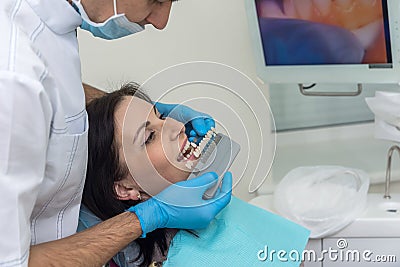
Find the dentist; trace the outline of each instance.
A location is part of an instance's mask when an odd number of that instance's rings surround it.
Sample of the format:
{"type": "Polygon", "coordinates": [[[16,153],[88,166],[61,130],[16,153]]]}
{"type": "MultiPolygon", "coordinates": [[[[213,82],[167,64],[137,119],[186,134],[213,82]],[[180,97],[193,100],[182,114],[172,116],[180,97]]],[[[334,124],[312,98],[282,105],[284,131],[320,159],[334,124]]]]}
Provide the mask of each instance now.
{"type": "MultiPolygon", "coordinates": [[[[82,191],[84,185],[87,159],[87,140],[88,126],[85,108],[85,95],[82,82],[76,30],[79,26],[100,38],[115,39],[143,30],[145,24],[151,24],[158,29],[163,29],[167,24],[172,2],[168,0],[0,0],[0,27],[2,35],[0,41],[0,266],[70,266],[102,266],[115,254],[133,240],[158,228],[180,228],[193,229],[206,227],[212,218],[230,202],[231,192],[221,192],[217,200],[205,201],[201,200],[201,193],[191,195],[187,201],[202,201],[204,205],[193,207],[181,207],[169,205],[153,198],[137,206],[134,212],[128,211],[76,235],[77,224],[82,191]]],[[[173,107],[197,134],[202,135],[214,124],[213,120],[186,107],[158,104],[161,113],[168,115],[173,107]]],[[[181,182],[181,186],[191,188],[208,185],[217,179],[210,173],[196,179],[181,182]]],[[[176,188],[169,187],[159,194],[166,195],[175,195],[176,188]]],[[[231,179],[224,180],[231,188],[231,179]]]]}

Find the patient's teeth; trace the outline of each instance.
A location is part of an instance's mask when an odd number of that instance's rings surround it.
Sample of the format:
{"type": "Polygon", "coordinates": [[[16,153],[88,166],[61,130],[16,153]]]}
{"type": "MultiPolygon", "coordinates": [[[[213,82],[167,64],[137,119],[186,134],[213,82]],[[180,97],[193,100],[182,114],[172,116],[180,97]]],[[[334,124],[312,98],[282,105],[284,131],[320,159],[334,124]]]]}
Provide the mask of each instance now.
{"type": "Polygon", "coordinates": [[[203,138],[199,145],[200,146],[204,148],[205,145],[209,142],[210,138],[208,137],[204,137],[206,138],[203,138]]]}
{"type": "Polygon", "coordinates": [[[200,149],[198,146],[194,151],[193,153],[196,158],[199,158],[200,154],[201,154],[200,149]]]}
{"type": "Polygon", "coordinates": [[[211,128],[202,139],[198,145],[196,146],[192,146],[195,148],[194,152],[193,152],[196,158],[200,157],[200,156],[203,152],[208,146],[211,141],[212,140],[214,139],[217,133],[214,127],[211,127],[211,128]]]}
{"type": "Polygon", "coordinates": [[[190,142],[186,141],[185,145],[183,151],[184,149],[184,151],[188,149],[190,145],[190,142]]]}
{"type": "Polygon", "coordinates": [[[197,146],[195,143],[191,142],[190,145],[194,148],[198,147],[197,146]]]}
{"type": "Polygon", "coordinates": [[[321,14],[321,15],[325,16],[329,14],[330,12],[331,5],[331,1],[321,0],[313,0],[314,5],[318,10],[321,14]]]}

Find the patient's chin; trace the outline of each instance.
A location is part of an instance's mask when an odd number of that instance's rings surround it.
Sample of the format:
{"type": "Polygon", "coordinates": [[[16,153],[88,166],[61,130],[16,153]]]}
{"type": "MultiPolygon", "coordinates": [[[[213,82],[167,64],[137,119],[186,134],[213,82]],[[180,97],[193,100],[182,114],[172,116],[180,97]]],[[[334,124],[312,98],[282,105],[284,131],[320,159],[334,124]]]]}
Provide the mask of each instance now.
{"type": "Polygon", "coordinates": [[[190,170],[177,170],[176,174],[170,176],[169,179],[166,179],[172,183],[176,183],[178,182],[187,180],[191,172],[190,170]]]}

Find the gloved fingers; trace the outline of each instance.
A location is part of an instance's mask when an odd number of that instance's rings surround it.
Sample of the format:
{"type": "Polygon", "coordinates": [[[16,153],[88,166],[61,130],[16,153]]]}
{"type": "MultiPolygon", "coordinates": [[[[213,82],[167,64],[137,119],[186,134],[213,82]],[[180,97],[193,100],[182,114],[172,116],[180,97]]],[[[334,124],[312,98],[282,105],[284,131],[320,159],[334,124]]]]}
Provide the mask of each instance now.
{"type": "Polygon", "coordinates": [[[205,191],[209,188],[216,184],[218,180],[217,174],[213,172],[209,172],[202,175],[193,179],[188,180],[179,182],[171,185],[152,198],[169,205],[183,207],[190,207],[201,206],[208,203],[203,200],[202,197],[205,191]]]}
{"type": "Polygon", "coordinates": [[[232,191],[232,173],[230,172],[226,172],[224,175],[221,187],[221,192],[222,194],[226,194],[232,191]]]}
{"type": "Polygon", "coordinates": [[[232,193],[232,176],[231,172],[226,172],[223,178],[221,187],[214,198],[215,203],[214,204],[218,206],[221,209],[216,212],[218,212],[223,208],[230,202],[232,193]]]}
{"type": "Polygon", "coordinates": [[[131,206],[127,211],[134,213],[135,213],[139,220],[142,231],[142,235],[141,236],[142,238],[146,237],[146,234],[158,228],[163,226],[163,222],[160,219],[161,216],[156,216],[157,220],[153,219],[155,217],[154,214],[160,211],[159,207],[153,199],[149,199],[134,206],[131,206]]]}
{"type": "Polygon", "coordinates": [[[210,116],[210,118],[206,118],[205,121],[206,127],[207,129],[211,129],[212,127],[215,128],[215,123],[214,118],[213,120],[210,116]]]}
{"type": "Polygon", "coordinates": [[[188,133],[187,135],[190,142],[194,142],[198,143],[199,139],[200,139],[195,130],[191,129],[188,133]]]}
{"type": "MultiPolygon", "coordinates": [[[[185,181],[177,183],[180,186],[188,188],[211,186],[217,182],[218,178],[218,175],[214,172],[208,172],[198,177],[185,181]]],[[[207,190],[208,187],[206,187],[207,190]]]]}
{"type": "Polygon", "coordinates": [[[208,127],[204,118],[194,118],[191,122],[193,129],[196,133],[197,135],[202,137],[203,136],[207,133],[207,131],[211,129],[211,127],[208,127]]]}
{"type": "Polygon", "coordinates": [[[193,129],[189,132],[189,136],[191,137],[195,137],[193,138],[197,137],[198,137],[198,136],[195,130],[193,129]]]}
{"type": "Polygon", "coordinates": [[[170,112],[176,105],[172,104],[166,104],[158,102],[154,102],[154,105],[160,114],[164,117],[168,116],[168,115],[170,112]]]}
{"type": "Polygon", "coordinates": [[[185,126],[185,133],[188,138],[192,137],[191,136],[191,132],[193,131],[195,135],[196,134],[192,127],[191,123],[189,123],[191,122],[187,123],[183,126],[185,126]]]}
{"type": "Polygon", "coordinates": [[[160,113],[164,116],[167,116],[184,123],[187,129],[186,133],[190,139],[191,136],[189,134],[191,130],[194,130],[197,136],[198,137],[202,137],[212,128],[210,127],[215,127],[215,122],[212,117],[207,114],[193,110],[193,109],[187,106],[178,104],[166,104],[155,102],[155,106],[160,113]]]}
{"type": "Polygon", "coordinates": [[[215,122],[212,118],[207,115],[204,115],[208,117],[203,117],[194,119],[189,123],[187,124],[192,124],[188,126],[190,130],[189,133],[189,139],[192,139],[196,141],[200,141],[202,136],[203,138],[207,132],[213,127],[215,127],[215,122]]]}
{"type": "Polygon", "coordinates": [[[169,117],[181,122],[185,124],[190,121],[193,117],[195,117],[196,112],[192,109],[184,105],[178,104],[167,104],[156,102],[155,105],[158,111],[165,117],[169,117]]]}
{"type": "Polygon", "coordinates": [[[208,131],[213,127],[215,127],[215,121],[210,118],[206,118],[208,119],[204,119],[204,126],[203,127],[203,122],[198,121],[202,119],[195,120],[186,124],[185,126],[186,130],[186,135],[187,135],[190,142],[194,142],[198,144],[208,131]],[[196,128],[194,129],[192,124],[194,123],[196,124],[196,128]],[[197,130],[198,132],[195,131],[197,130]]]}

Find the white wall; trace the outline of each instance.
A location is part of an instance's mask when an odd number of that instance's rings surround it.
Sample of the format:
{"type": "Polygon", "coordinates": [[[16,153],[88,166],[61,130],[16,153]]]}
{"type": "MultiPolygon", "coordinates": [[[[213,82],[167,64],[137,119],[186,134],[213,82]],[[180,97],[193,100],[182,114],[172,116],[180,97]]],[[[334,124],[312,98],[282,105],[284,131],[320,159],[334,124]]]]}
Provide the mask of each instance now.
{"type": "MultiPolygon", "coordinates": [[[[83,31],[78,32],[82,65],[83,81],[90,84],[106,90],[115,89],[121,82],[132,81],[143,82],[152,75],[172,65],[192,61],[213,61],[225,64],[237,69],[258,83],[264,93],[268,92],[266,86],[259,84],[256,78],[256,70],[249,37],[244,0],[182,0],[174,3],[169,23],[166,29],[161,32],[149,26],[144,32],[128,37],[113,41],[105,41],[95,38],[83,31]]],[[[250,161],[247,166],[243,160],[245,156],[238,159],[232,167],[236,181],[240,176],[244,176],[233,191],[239,197],[246,200],[251,197],[247,192],[248,185],[252,177],[259,156],[250,152],[250,161]]],[[[239,136],[237,141],[242,144],[242,148],[249,147],[261,147],[260,140],[239,136]]],[[[271,160],[273,143],[264,144],[264,155],[261,164],[271,160]]],[[[222,121],[228,120],[220,114],[210,114],[222,121]]],[[[244,114],[241,118],[246,121],[254,119],[250,115],[244,114]]],[[[250,133],[260,131],[257,127],[247,129],[250,133]]],[[[230,131],[235,132],[235,125],[228,125],[230,131]]],[[[268,126],[264,134],[269,135],[270,130],[268,126]]],[[[247,97],[251,97],[252,91],[249,89],[247,97]]],[[[256,177],[258,181],[265,177],[256,177]]],[[[187,97],[191,97],[189,89],[187,97]]]]}
{"type": "Polygon", "coordinates": [[[170,20],[165,30],[159,31],[150,26],[147,30],[136,35],[113,41],[105,41],[93,38],[89,33],[79,31],[80,47],[83,70],[83,79],[88,82],[101,87],[107,87],[110,81],[114,82],[120,80],[132,79],[142,81],[158,71],[175,64],[189,61],[202,60],[216,61],[227,64],[244,72],[253,78],[255,77],[255,67],[249,40],[244,4],[243,0],[220,0],[216,1],[208,0],[181,0],[173,4],[170,20]]]}

